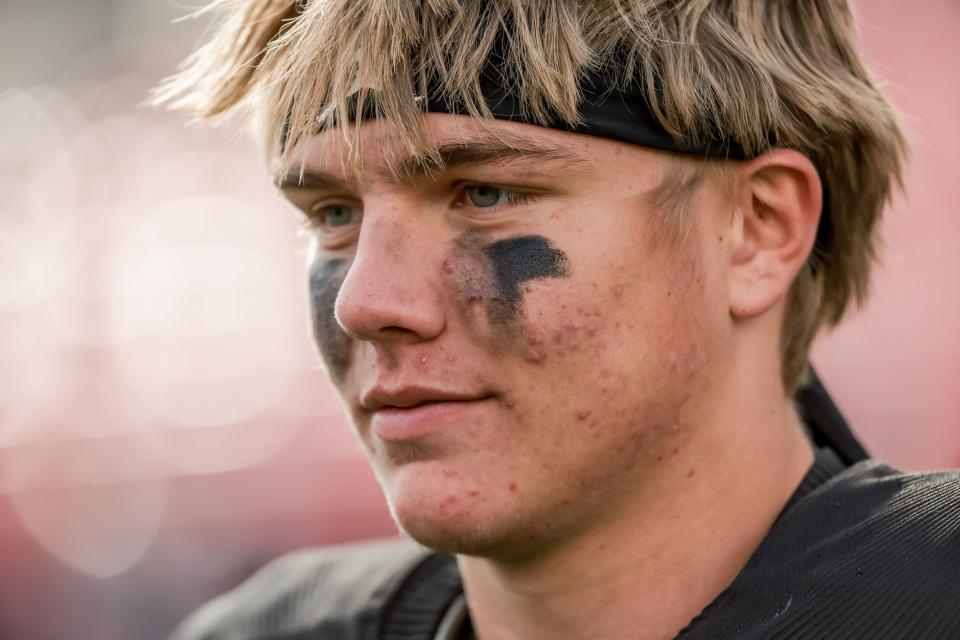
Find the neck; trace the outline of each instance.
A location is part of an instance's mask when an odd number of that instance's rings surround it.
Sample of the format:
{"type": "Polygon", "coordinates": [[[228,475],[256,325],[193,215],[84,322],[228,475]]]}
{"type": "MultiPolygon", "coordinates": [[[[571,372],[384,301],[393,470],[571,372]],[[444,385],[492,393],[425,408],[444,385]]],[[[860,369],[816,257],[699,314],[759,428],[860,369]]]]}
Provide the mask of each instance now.
{"type": "Polygon", "coordinates": [[[563,540],[521,563],[465,556],[458,558],[474,626],[482,640],[500,640],[547,637],[560,639],[601,638],[660,639],[674,637],[733,581],[765,536],[812,462],[812,452],[794,408],[777,382],[768,389],[758,389],[758,380],[779,380],[779,371],[761,372],[734,367],[725,384],[701,404],[699,435],[657,477],[636,479],[647,485],[626,508],[571,540],[563,540]]]}

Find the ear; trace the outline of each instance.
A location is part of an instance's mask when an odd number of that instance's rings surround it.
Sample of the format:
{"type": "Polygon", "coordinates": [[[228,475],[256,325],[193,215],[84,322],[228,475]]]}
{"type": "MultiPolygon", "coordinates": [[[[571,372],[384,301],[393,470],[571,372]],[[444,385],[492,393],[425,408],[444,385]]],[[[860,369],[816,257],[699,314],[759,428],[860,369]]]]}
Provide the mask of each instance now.
{"type": "Polygon", "coordinates": [[[775,149],[741,165],[739,172],[739,191],[737,199],[737,214],[732,221],[730,255],[731,259],[729,301],[731,317],[744,320],[764,313],[785,297],[791,284],[803,266],[813,248],[822,206],[822,187],[816,168],[807,157],[796,151],[785,149],[775,149]]]}

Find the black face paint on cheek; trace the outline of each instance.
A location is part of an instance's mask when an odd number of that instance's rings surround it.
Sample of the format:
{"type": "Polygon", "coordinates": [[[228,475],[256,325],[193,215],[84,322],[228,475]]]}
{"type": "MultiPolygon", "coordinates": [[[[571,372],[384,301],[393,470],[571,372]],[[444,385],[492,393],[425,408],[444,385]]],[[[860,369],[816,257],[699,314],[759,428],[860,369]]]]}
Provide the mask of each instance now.
{"type": "Polygon", "coordinates": [[[309,285],[314,335],[315,340],[333,378],[339,382],[345,375],[350,363],[351,338],[340,327],[334,314],[337,295],[347,272],[347,262],[343,260],[317,261],[312,262],[309,273],[309,285]]]}
{"type": "Polygon", "coordinates": [[[523,292],[523,284],[530,280],[544,278],[559,278],[568,276],[567,259],[565,253],[551,246],[549,240],[542,236],[523,236],[497,241],[484,246],[483,250],[493,267],[499,299],[506,304],[515,312],[519,310],[523,292]]]}

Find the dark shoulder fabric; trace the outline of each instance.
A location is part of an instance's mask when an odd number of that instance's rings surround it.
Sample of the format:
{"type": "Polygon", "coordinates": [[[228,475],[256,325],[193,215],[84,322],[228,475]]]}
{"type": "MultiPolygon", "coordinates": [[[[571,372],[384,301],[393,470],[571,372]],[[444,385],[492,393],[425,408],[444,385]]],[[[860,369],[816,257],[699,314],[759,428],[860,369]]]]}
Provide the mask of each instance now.
{"type": "Polygon", "coordinates": [[[726,638],[773,639],[892,639],[955,640],[960,638],[960,472],[907,474],[872,461],[864,461],[840,473],[792,504],[777,522],[733,584],[679,636],[685,640],[726,638]]]}
{"type": "Polygon", "coordinates": [[[400,583],[429,554],[412,543],[398,540],[292,552],[270,563],[234,590],[208,603],[187,619],[171,636],[171,640],[310,640],[319,639],[358,640],[376,637],[382,610],[400,583]]]}

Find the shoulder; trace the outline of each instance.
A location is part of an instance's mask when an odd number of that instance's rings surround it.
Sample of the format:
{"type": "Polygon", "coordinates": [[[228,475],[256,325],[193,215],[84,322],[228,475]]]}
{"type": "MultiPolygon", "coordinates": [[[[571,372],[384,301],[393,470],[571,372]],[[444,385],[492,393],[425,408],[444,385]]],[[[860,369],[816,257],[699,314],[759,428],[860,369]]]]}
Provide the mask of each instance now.
{"type": "Polygon", "coordinates": [[[816,529],[853,540],[871,540],[880,547],[913,542],[931,551],[952,553],[960,550],[957,537],[960,533],[960,471],[955,470],[926,473],[907,473],[874,461],[864,461],[847,469],[830,480],[795,505],[783,520],[806,529],[817,538],[816,529]]]}
{"type": "Polygon", "coordinates": [[[960,594],[956,578],[960,569],[960,472],[907,473],[873,461],[863,461],[843,471],[806,496],[784,515],[771,532],[772,550],[787,554],[812,575],[824,575],[865,592],[878,587],[888,592],[916,581],[912,588],[927,590],[950,586],[950,593],[960,594]]]}
{"type": "Polygon", "coordinates": [[[808,637],[803,634],[816,627],[828,637],[861,638],[905,637],[894,630],[899,629],[910,637],[935,639],[960,637],[960,494],[960,473],[953,471],[930,473],[906,473],[873,461],[865,461],[848,468],[799,501],[777,523],[751,563],[755,579],[774,599],[767,602],[766,614],[760,618],[769,637],[808,637]]]}
{"type": "Polygon", "coordinates": [[[807,547],[796,550],[804,556],[802,564],[809,572],[802,598],[818,604],[824,627],[844,637],[916,637],[932,639],[960,638],[960,472],[906,473],[869,460],[851,467],[810,496],[810,505],[797,510],[796,519],[807,518],[807,547]],[[871,628],[881,628],[883,632],[867,632],[871,628]],[[821,532],[810,530],[819,523],[821,532]]]}
{"type": "Polygon", "coordinates": [[[409,571],[428,553],[410,541],[394,540],[296,551],[272,561],[235,589],[206,604],[186,620],[172,635],[171,640],[291,640],[303,637],[333,637],[347,639],[357,637],[365,624],[375,624],[377,613],[409,571]]]}
{"type": "Polygon", "coordinates": [[[693,624],[684,638],[742,637],[783,639],[820,637],[872,640],[909,637],[935,640],[960,638],[960,510],[960,473],[955,471],[917,474],[906,473],[873,461],[863,461],[839,473],[793,504],[774,526],[732,585],[693,624]]]}

